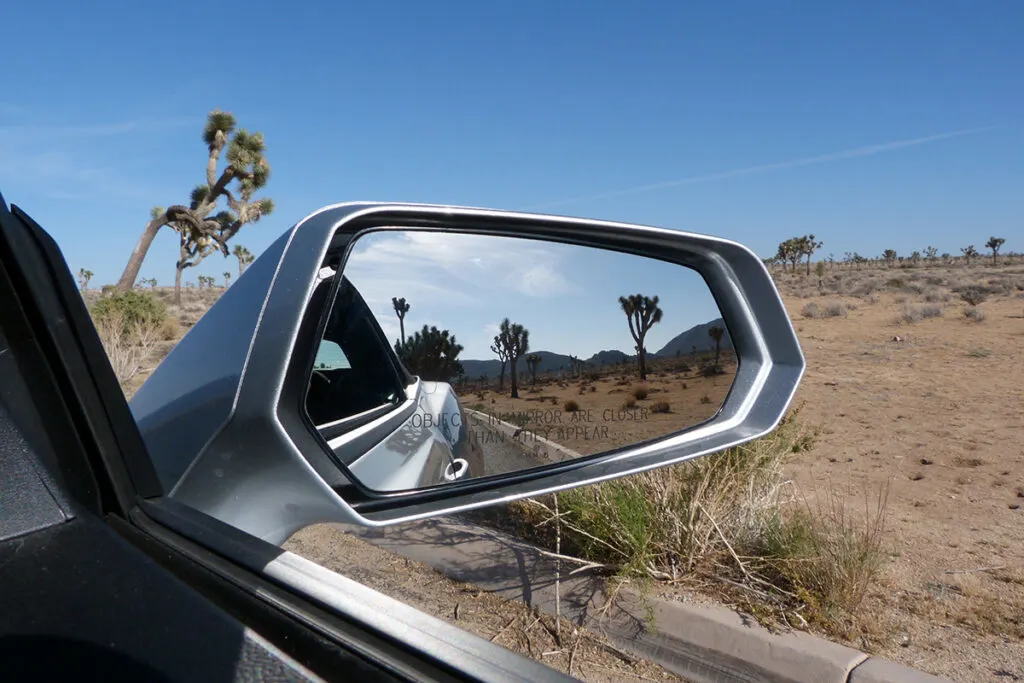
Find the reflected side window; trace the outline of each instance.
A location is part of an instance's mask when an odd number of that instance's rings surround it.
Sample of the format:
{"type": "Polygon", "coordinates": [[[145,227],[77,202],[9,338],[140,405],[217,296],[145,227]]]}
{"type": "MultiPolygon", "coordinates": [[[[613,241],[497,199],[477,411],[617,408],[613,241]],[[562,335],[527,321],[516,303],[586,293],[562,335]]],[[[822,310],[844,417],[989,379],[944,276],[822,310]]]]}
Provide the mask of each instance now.
{"type": "Polygon", "coordinates": [[[306,410],[312,422],[321,429],[351,417],[399,404],[404,399],[404,386],[384,336],[362,298],[348,280],[343,278],[315,357],[306,399],[306,410]]]}

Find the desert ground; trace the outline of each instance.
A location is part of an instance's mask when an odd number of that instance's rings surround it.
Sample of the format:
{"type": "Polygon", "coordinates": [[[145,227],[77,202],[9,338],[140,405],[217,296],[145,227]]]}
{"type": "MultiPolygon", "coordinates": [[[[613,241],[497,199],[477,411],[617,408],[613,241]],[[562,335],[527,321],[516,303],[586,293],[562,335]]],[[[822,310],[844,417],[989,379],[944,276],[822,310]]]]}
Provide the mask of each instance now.
{"type": "Polygon", "coordinates": [[[699,425],[713,417],[722,405],[732,384],[737,368],[735,354],[722,351],[718,364],[714,362],[714,352],[705,352],[696,357],[650,360],[646,381],[641,381],[632,367],[624,365],[592,368],[575,377],[559,378],[540,375],[535,383],[528,380],[519,388],[519,399],[510,399],[508,387],[498,392],[498,381],[464,389],[461,400],[466,406],[524,428],[523,439],[529,440],[534,435],[554,441],[582,455],[590,455],[660,437],[699,425]],[[717,367],[717,374],[702,375],[702,368],[717,367]]]}
{"type": "MultiPolygon", "coordinates": [[[[822,274],[773,273],[807,358],[807,371],[794,401],[802,420],[820,431],[814,449],[794,455],[786,469],[797,495],[811,502],[836,492],[850,513],[866,515],[881,502],[885,505],[886,562],[858,617],[845,633],[828,634],[853,646],[958,681],[1024,680],[1024,264],[997,265],[829,266],[822,274]]],[[[493,386],[462,391],[465,406],[505,415],[532,410],[560,413],[563,422],[585,414],[580,429],[559,433],[539,418],[526,427],[585,455],[664,435],[709,419],[725,399],[735,370],[735,359],[723,353],[724,374],[702,378],[697,361],[684,370],[674,360],[653,364],[647,382],[640,382],[628,368],[608,368],[598,377],[521,384],[521,398],[511,399],[493,386]],[[608,423],[606,411],[621,411],[631,399],[644,418],[608,423]],[[667,413],[650,410],[656,402],[668,403],[667,413]],[[646,398],[635,398],[636,388],[647,389],[646,398]],[[579,410],[565,410],[575,400],[579,410]]],[[[182,334],[218,294],[215,289],[185,291],[185,304],[173,310],[182,334]]],[[[382,582],[396,560],[368,547],[352,556],[365,558],[382,582]]],[[[294,539],[294,549],[317,560],[324,552],[310,545],[319,531],[294,539]]],[[[150,368],[174,345],[173,339],[157,343],[146,365],[150,368]]],[[[479,632],[490,638],[494,625],[481,623],[479,632]]],[[[145,371],[129,383],[138,387],[145,371]]]]}

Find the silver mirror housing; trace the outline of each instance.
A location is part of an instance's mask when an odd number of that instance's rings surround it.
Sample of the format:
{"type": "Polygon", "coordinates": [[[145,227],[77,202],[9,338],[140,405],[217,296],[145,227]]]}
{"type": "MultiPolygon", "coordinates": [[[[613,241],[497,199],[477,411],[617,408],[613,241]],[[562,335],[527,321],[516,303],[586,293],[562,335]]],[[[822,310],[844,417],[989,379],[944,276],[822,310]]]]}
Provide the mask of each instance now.
{"type": "Polygon", "coordinates": [[[789,406],[805,368],[804,357],[779,294],[760,258],[744,246],[727,240],[674,230],[583,219],[445,206],[382,203],[346,203],[320,209],[289,229],[258,258],[181,341],[134,396],[130,404],[166,490],[172,498],[272,543],[280,543],[302,527],[324,521],[379,526],[453,513],[621,477],[720,451],[762,436],[774,429],[789,406]],[[593,247],[656,258],[696,269],[705,280],[722,314],[740,364],[731,390],[716,416],[693,429],[648,442],[542,468],[478,479],[456,480],[445,486],[412,491],[378,492],[366,490],[332,456],[305,417],[304,401],[309,379],[309,349],[316,344],[328,303],[327,288],[318,287],[326,267],[344,273],[345,260],[355,238],[367,231],[395,226],[437,231],[512,236],[593,247]]]}

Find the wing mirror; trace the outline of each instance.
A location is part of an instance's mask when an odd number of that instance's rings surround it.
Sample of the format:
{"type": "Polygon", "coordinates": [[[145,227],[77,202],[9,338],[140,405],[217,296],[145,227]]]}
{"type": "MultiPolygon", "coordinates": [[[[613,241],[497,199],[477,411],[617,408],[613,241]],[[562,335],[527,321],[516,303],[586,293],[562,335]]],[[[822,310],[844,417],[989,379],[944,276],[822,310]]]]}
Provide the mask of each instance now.
{"type": "Polygon", "coordinates": [[[620,477],[719,451],[773,430],[786,409],[804,370],[804,358],[777,291],[759,257],[735,242],[671,230],[561,217],[448,207],[394,204],[342,204],[321,210],[298,223],[262,254],[174,349],[130,402],[166,490],[173,498],[272,542],[280,543],[299,529],[319,521],[382,525],[441,515],[620,477]]]}

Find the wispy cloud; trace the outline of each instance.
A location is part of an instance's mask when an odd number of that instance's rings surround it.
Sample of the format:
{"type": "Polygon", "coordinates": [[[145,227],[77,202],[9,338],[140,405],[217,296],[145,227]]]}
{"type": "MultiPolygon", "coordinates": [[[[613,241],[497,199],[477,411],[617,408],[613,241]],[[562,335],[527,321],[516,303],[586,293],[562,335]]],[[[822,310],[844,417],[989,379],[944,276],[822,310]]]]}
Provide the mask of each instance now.
{"type": "Polygon", "coordinates": [[[952,138],[976,134],[993,129],[991,126],[945,132],[927,136],[875,144],[814,156],[741,168],[638,186],[596,194],[580,196],[550,201],[526,207],[528,209],[540,209],[567,204],[604,199],[665,189],[681,186],[784,170],[888,153],[906,148],[929,144],[952,138]]]}
{"type": "Polygon", "coordinates": [[[141,187],[138,178],[126,177],[124,171],[116,160],[132,142],[132,136],[198,125],[202,121],[194,118],[168,118],[164,119],[139,119],[109,123],[68,123],[48,124],[34,123],[0,124],[0,181],[35,188],[39,193],[50,198],[75,201],[132,197],[140,199],[153,196],[152,188],[141,187]]]}

